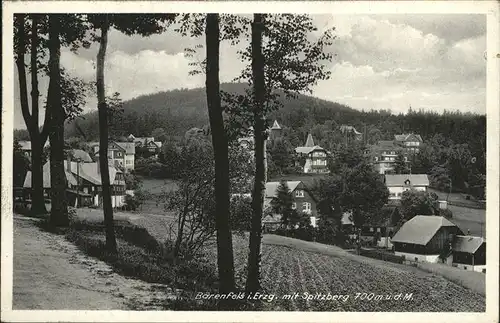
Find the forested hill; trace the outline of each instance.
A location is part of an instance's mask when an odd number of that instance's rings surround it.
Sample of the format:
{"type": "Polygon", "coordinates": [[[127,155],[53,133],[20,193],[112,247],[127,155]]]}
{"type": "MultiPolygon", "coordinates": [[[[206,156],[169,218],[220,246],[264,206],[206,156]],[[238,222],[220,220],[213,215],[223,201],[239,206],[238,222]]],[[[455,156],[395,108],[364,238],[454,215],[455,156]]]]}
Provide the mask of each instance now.
{"type": "MultiPolygon", "coordinates": [[[[189,129],[193,127],[202,127],[208,124],[208,118],[206,102],[206,94],[204,88],[176,90],[141,96],[128,101],[124,102],[123,115],[115,118],[115,122],[111,130],[115,136],[126,135],[132,133],[137,136],[143,136],[150,135],[155,128],[163,128],[167,135],[175,136],[182,135],[189,129]]],[[[287,110],[296,111],[303,109],[308,112],[313,106],[333,112],[348,112],[359,114],[360,112],[341,104],[331,102],[300,94],[296,99],[289,99],[283,98],[282,101],[287,110]]],[[[98,138],[98,123],[97,112],[91,112],[77,119],[78,125],[90,141],[98,138]]],[[[222,90],[234,93],[243,93],[246,85],[241,83],[229,83],[220,85],[222,90]]],[[[74,124],[67,124],[66,137],[80,136],[74,124]]]]}
{"type": "MultiPolygon", "coordinates": [[[[392,114],[388,111],[377,111],[363,112],[338,103],[331,102],[300,94],[296,99],[282,99],[284,107],[270,115],[271,119],[277,119],[284,128],[291,145],[301,145],[310,131],[313,135],[316,142],[327,147],[343,138],[339,131],[339,127],[344,124],[354,126],[359,132],[366,133],[367,143],[374,143],[378,140],[391,140],[394,134],[412,132],[420,134],[426,142],[439,133],[449,143],[468,144],[473,153],[484,155],[486,143],[486,116],[459,112],[446,112],[442,114],[412,110],[406,114],[392,114]]],[[[114,138],[132,133],[137,136],[151,135],[155,129],[162,128],[162,132],[168,136],[183,136],[187,130],[193,127],[202,127],[208,124],[205,88],[177,90],[142,96],[124,103],[124,112],[120,117],[115,119],[110,131],[114,138]]],[[[84,116],[77,121],[87,140],[96,140],[98,136],[97,113],[93,112],[84,116]]],[[[242,93],[246,85],[238,83],[222,84],[223,91],[242,93]]],[[[80,136],[74,124],[67,125],[66,137],[80,136]]]]}

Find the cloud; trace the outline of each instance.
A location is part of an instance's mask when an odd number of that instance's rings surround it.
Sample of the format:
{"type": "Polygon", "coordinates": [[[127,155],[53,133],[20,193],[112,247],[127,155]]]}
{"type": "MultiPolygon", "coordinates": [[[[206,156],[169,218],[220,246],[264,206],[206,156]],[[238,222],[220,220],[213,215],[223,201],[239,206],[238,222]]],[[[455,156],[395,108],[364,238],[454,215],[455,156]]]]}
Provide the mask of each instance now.
{"type": "MultiPolygon", "coordinates": [[[[483,57],[486,46],[486,20],[484,15],[324,15],[312,16],[320,32],[334,26],[336,37],[332,50],[338,56],[326,66],[332,73],[331,79],[319,82],[312,95],[329,100],[347,104],[357,109],[382,109],[389,108],[396,112],[406,111],[410,105],[415,108],[426,108],[440,111],[447,109],[485,113],[486,62],[483,57]]],[[[204,49],[200,48],[194,58],[185,56],[184,48],[205,43],[203,38],[184,37],[172,31],[150,37],[128,36],[112,30],[109,39],[105,72],[107,93],[120,92],[124,99],[129,99],[140,95],[175,89],[201,87],[205,85],[204,75],[188,76],[193,61],[202,61],[205,55],[204,49]]],[[[88,49],[82,49],[76,54],[63,48],[60,62],[71,74],[89,81],[95,80],[95,60],[98,45],[94,44],[88,49]]],[[[232,46],[226,42],[221,43],[220,70],[221,82],[228,82],[238,75],[247,62],[241,62],[236,52],[248,45],[248,39],[242,39],[239,44],[232,46]]],[[[15,127],[24,126],[19,108],[15,110],[15,127]]],[[[95,108],[95,98],[90,98],[86,110],[95,108]]],[[[41,88],[45,89],[48,83],[46,78],[40,77],[41,88]]],[[[17,92],[17,74],[15,86],[17,92]]]]}

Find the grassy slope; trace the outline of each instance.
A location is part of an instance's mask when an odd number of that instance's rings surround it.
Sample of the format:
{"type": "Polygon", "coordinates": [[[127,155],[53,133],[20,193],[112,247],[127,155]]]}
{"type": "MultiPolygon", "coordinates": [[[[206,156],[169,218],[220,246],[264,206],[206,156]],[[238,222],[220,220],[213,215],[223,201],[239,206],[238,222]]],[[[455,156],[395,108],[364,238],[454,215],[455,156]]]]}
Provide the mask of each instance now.
{"type": "MultiPolygon", "coordinates": [[[[438,275],[426,272],[412,267],[384,262],[378,260],[352,255],[337,247],[272,235],[265,235],[263,243],[263,285],[266,290],[280,297],[284,294],[299,293],[312,293],[351,294],[347,302],[331,301],[309,301],[298,299],[293,301],[278,299],[265,304],[268,310],[377,311],[485,311],[485,300],[484,296],[438,275]],[[354,295],[365,292],[384,295],[402,293],[413,293],[413,301],[394,300],[376,301],[354,300],[354,295]]],[[[118,213],[120,219],[127,219],[136,224],[145,227],[156,239],[163,240],[167,233],[168,223],[172,218],[149,214],[144,216],[137,214],[118,213]]],[[[244,279],[248,244],[248,237],[237,236],[233,239],[237,277],[241,283],[244,279]]],[[[484,275],[472,278],[479,289],[484,285],[484,275]]],[[[215,263],[215,249],[212,245],[207,251],[207,256],[215,263]]],[[[86,210],[86,218],[96,218],[97,215],[87,215],[99,210],[86,210]]]]}

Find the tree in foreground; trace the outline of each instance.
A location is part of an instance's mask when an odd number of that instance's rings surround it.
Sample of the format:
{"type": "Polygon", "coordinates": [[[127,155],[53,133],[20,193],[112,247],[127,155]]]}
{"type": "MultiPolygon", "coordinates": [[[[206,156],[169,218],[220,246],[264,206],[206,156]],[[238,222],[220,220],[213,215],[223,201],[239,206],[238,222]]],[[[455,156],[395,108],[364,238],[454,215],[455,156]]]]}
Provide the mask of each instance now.
{"type": "Polygon", "coordinates": [[[23,14],[16,14],[14,17],[14,48],[15,60],[18,72],[21,107],[23,117],[30,137],[32,153],[31,155],[32,173],[31,197],[32,203],[30,212],[34,214],[41,214],[46,213],[45,202],[43,188],[43,164],[42,155],[43,147],[48,135],[48,116],[46,115],[42,131],[40,133],[39,122],[39,109],[38,70],[40,66],[39,57],[37,57],[43,53],[39,53],[39,23],[42,18],[38,15],[32,15],[31,20],[31,38],[27,29],[30,27],[27,15],[23,14]],[[31,105],[31,114],[30,111],[27,91],[26,70],[25,57],[26,51],[29,45],[31,54],[31,96],[32,100],[31,105]]]}
{"type": "Polygon", "coordinates": [[[108,155],[108,142],[109,138],[108,127],[108,123],[109,105],[106,99],[104,74],[105,60],[107,47],[108,33],[111,27],[128,35],[139,34],[143,36],[147,36],[164,31],[167,24],[175,18],[175,15],[165,14],[93,14],[88,16],[90,28],[93,32],[99,32],[100,36],[94,35],[92,36],[99,41],[99,49],[97,54],[96,81],[99,121],[99,163],[101,170],[101,175],[103,199],[103,207],[106,236],[106,248],[111,252],[116,252],[116,240],[114,232],[113,217],[113,211],[111,201],[111,190],[109,174],[108,155]]]}
{"type": "Polygon", "coordinates": [[[255,292],[261,289],[260,279],[263,205],[265,185],[267,177],[266,142],[268,138],[268,114],[281,106],[279,91],[289,97],[294,97],[297,93],[311,91],[311,87],[316,84],[318,80],[327,79],[330,74],[326,67],[334,56],[327,49],[332,43],[333,37],[330,29],[318,36],[313,34],[317,29],[308,15],[277,14],[273,15],[255,14],[251,32],[251,43],[249,47],[240,52],[241,60],[251,62],[237,79],[251,85],[244,94],[223,93],[226,109],[233,123],[233,127],[241,129],[243,133],[251,125],[254,130],[255,175],[254,179],[252,229],[250,235],[248,269],[246,291],[255,292]],[[315,37],[315,41],[310,40],[315,37]]]}
{"type": "Polygon", "coordinates": [[[286,182],[282,181],[278,186],[276,196],[272,198],[271,203],[272,211],[276,214],[281,215],[281,222],[287,229],[290,225],[294,226],[298,221],[297,216],[297,212],[293,208],[293,196],[286,182]]]}
{"type": "Polygon", "coordinates": [[[219,55],[220,39],[219,14],[207,14],[206,19],[206,86],[207,104],[211,131],[215,165],[215,205],[217,237],[217,258],[219,277],[220,282],[219,289],[220,293],[228,293],[235,290],[234,273],[234,266],[231,231],[229,226],[230,222],[229,158],[228,141],[224,125],[223,112],[221,105],[219,73],[219,55]]]}
{"type": "Polygon", "coordinates": [[[50,125],[49,137],[50,141],[51,206],[51,212],[50,221],[53,226],[67,226],[69,223],[66,193],[67,185],[67,181],[64,164],[64,129],[65,111],[62,104],[61,79],[60,56],[61,43],[60,38],[61,23],[63,20],[60,15],[51,14],[48,19],[49,35],[48,45],[50,54],[49,61],[49,76],[50,78],[47,102],[49,111],[50,125]]]}

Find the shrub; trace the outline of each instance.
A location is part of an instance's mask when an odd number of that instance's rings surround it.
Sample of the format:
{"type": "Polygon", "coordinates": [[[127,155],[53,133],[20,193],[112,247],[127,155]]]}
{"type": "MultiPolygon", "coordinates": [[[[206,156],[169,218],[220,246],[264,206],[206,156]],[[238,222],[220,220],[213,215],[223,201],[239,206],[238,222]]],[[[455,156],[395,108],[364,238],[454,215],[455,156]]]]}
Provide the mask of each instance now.
{"type": "Polygon", "coordinates": [[[451,210],[449,209],[439,209],[439,211],[438,215],[450,219],[453,217],[453,214],[451,210]]]}
{"type": "Polygon", "coordinates": [[[103,260],[113,267],[119,273],[140,279],[147,282],[166,284],[174,287],[197,291],[214,291],[217,280],[217,274],[215,268],[204,259],[195,257],[189,260],[182,260],[174,261],[172,255],[173,244],[169,242],[162,245],[144,229],[125,221],[116,221],[115,226],[117,237],[117,254],[108,253],[105,247],[104,223],[94,223],[83,221],[75,221],[66,234],[66,238],[77,246],[88,255],[103,260]]]}

